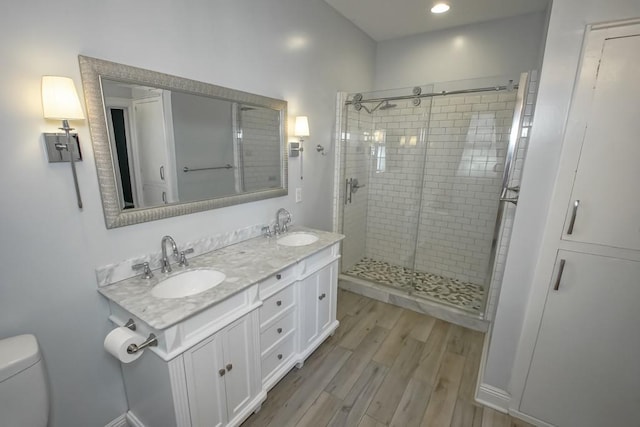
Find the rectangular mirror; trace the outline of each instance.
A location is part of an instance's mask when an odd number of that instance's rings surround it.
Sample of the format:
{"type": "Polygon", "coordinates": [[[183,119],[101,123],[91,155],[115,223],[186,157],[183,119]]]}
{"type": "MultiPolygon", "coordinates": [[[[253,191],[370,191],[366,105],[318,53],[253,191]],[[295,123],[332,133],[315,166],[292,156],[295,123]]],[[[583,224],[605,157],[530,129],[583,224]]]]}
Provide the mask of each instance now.
{"type": "Polygon", "coordinates": [[[160,73],[88,57],[80,56],[79,60],[107,229],[274,197],[287,195],[286,114],[287,102],[160,73]]]}

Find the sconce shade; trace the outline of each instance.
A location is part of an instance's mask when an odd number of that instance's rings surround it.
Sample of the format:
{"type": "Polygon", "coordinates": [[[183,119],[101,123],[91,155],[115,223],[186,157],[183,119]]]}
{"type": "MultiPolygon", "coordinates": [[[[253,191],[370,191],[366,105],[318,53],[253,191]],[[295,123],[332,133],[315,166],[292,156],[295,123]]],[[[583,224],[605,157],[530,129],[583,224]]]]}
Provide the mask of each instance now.
{"type": "Polygon", "coordinates": [[[302,137],[310,135],[309,130],[308,117],[306,116],[296,116],[295,123],[294,136],[302,137]]]}
{"type": "Polygon", "coordinates": [[[50,119],[69,120],[83,120],[85,117],[72,79],[67,77],[51,76],[42,76],[42,98],[44,118],[50,119]]]}

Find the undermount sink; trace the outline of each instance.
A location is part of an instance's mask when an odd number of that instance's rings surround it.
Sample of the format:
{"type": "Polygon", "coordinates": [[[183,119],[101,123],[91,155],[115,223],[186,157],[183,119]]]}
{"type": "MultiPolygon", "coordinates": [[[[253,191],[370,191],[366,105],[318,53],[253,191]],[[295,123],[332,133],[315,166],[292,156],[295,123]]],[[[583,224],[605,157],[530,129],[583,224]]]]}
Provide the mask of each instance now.
{"type": "Polygon", "coordinates": [[[292,233],[277,239],[277,244],[285,246],[295,247],[300,246],[305,246],[313,243],[318,241],[319,237],[314,234],[303,232],[295,232],[297,233],[292,233]]]}
{"type": "Polygon", "coordinates": [[[219,271],[210,269],[196,269],[185,271],[171,276],[158,283],[151,291],[152,295],[159,298],[181,298],[197,294],[203,292],[216,286],[223,282],[227,278],[225,274],[219,271]]]}

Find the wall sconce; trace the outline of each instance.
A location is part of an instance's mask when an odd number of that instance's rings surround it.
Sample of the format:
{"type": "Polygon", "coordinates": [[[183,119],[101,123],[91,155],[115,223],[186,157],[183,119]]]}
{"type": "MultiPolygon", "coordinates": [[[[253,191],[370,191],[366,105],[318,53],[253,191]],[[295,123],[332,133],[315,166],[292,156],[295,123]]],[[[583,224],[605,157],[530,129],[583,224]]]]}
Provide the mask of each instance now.
{"type": "Polygon", "coordinates": [[[49,76],[42,76],[42,96],[43,112],[44,118],[62,120],[62,125],[59,129],[63,130],[66,137],[65,142],[60,142],[56,134],[45,134],[45,141],[48,147],[49,158],[49,162],[53,162],[66,161],[62,154],[63,150],[68,151],[68,157],[71,165],[78,205],[81,210],[83,206],[76,172],[74,146],[79,147],[75,138],[72,144],[70,131],[74,129],[69,126],[68,120],[84,120],[85,117],[72,79],[67,77],[49,76]],[[54,159],[51,154],[53,150],[49,149],[49,145],[59,152],[59,159],[54,159]]]}
{"type": "Polygon", "coordinates": [[[304,140],[303,137],[306,137],[310,135],[309,129],[308,118],[307,116],[296,116],[295,121],[294,132],[294,136],[299,137],[299,142],[290,143],[290,156],[295,157],[300,156],[300,179],[303,180],[303,159],[302,154],[304,150],[302,144],[304,140]]]}

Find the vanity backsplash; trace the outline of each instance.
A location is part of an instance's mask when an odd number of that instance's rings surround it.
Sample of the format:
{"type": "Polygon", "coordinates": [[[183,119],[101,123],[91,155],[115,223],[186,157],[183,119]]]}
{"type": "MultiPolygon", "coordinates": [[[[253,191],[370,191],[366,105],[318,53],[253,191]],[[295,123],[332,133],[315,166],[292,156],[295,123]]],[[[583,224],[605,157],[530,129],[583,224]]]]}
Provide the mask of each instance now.
{"type": "MultiPolygon", "coordinates": [[[[261,230],[264,224],[258,224],[225,233],[218,234],[191,242],[176,241],[179,250],[194,249],[193,253],[188,256],[191,258],[215,250],[241,242],[261,235],[261,230]]],[[[134,271],[132,268],[133,265],[145,262],[149,262],[151,269],[155,269],[159,268],[162,255],[160,250],[154,253],[135,257],[116,263],[98,267],[96,270],[96,275],[98,286],[101,287],[133,277],[140,274],[140,271],[134,271]]],[[[160,247],[160,238],[163,237],[159,235],[157,244],[158,250],[160,247]]]]}

